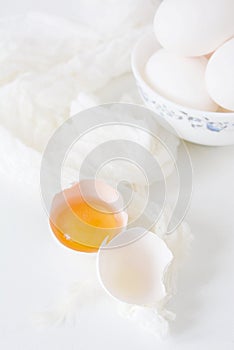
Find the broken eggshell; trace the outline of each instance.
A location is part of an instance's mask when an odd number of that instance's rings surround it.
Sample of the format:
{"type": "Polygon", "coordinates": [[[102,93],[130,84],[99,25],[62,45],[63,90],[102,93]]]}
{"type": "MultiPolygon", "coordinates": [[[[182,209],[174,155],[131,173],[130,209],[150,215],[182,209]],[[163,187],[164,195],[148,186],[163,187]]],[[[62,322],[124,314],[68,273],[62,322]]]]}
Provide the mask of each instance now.
{"type": "Polygon", "coordinates": [[[164,241],[155,234],[142,228],[132,228],[123,232],[117,236],[107,244],[103,243],[97,255],[97,268],[99,279],[104,289],[114,298],[126,303],[147,306],[153,306],[160,302],[167,294],[164,282],[164,276],[169,266],[173,259],[173,254],[164,241]]]}

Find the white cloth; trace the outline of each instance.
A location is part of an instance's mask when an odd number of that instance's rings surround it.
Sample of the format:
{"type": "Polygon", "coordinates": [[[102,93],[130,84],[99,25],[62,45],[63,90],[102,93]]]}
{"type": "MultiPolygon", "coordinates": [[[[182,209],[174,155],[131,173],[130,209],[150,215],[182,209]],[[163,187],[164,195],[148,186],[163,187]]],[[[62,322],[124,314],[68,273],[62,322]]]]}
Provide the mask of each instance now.
{"type": "MultiPolygon", "coordinates": [[[[160,1],[144,0],[107,0],[80,1],[80,9],[76,22],[43,14],[31,13],[27,15],[0,20],[0,125],[7,129],[7,132],[1,129],[0,148],[0,171],[27,186],[29,190],[39,188],[39,171],[41,154],[54,130],[73,114],[85,108],[109,101],[123,101],[141,103],[137,94],[135,84],[125,84],[126,80],[121,86],[121,92],[118,97],[109,96],[103,98],[103,90],[108,91],[109,86],[118,78],[131,71],[130,62],[130,56],[132,48],[139,37],[150,28],[155,10],[160,1]]],[[[168,176],[171,170],[171,159],[161,147],[155,147],[152,151],[160,160],[168,176]]],[[[83,147],[88,149],[100,141],[100,135],[83,141],[83,147]]],[[[79,164],[77,159],[68,165],[68,171],[77,171],[79,164]]],[[[176,153],[178,142],[176,138],[170,137],[176,153]]],[[[148,146],[151,140],[145,140],[148,146]]]]}

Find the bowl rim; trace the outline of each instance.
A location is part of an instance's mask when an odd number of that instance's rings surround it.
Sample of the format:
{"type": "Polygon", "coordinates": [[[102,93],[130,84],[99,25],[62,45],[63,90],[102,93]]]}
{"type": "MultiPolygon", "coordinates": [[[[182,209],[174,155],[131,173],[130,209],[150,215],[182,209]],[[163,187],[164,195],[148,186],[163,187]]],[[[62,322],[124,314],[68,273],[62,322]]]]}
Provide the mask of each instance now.
{"type": "Polygon", "coordinates": [[[151,87],[143,77],[142,72],[138,68],[138,61],[137,63],[138,58],[137,53],[140,48],[144,49],[146,38],[149,42],[154,40],[157,44],[157,39],[152,31],[140,36],[133,49],[131,55],[131,65],[133,74],[136,80],[140,82],[140,84],[150,91],[151,95],[158,96],[166,105],[170,105],[172,108],[188,112],[188,114],[193,114],[197,115],[200,114],[205,115],[214,119],[221,119],[218,117],[222,117],[222,121],[225,122],[224,118],[225,119],[234,118],[234,111],[228,112],[223,112],[215,111],[217,112],[203,110],[195,109],[178,104],[168,99],[157,92],[151,87]]]}

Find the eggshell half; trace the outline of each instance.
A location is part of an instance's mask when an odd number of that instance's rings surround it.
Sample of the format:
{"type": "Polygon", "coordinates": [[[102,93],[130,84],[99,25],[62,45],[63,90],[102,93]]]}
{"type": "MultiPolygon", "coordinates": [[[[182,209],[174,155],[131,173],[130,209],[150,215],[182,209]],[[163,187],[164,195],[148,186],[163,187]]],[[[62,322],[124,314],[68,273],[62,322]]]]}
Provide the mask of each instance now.
{"type": "Polygon", "coordinates": [[[151,305],[156,303],[163,299],[167,294],[163,280],[167,268],[173,259],[173,255],[163,240],[162,240],[155,234],[142,228],[132,228],[115,237],[108,245],[101,248],[98,253],[97,264],[98,275],[103,286],[108,293],[113,297],[121,301],[132,304],[143,305],[151,305]]]}

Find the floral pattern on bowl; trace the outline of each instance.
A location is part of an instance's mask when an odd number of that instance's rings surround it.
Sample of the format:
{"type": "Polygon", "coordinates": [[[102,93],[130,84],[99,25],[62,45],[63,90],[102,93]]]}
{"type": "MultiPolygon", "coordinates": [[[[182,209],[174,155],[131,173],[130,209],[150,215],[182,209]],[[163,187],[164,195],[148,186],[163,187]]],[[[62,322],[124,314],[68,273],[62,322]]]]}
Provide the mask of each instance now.
{"type": "Polygon", "coordinates": [[[162,117],[169,117],[178,120],[184,120],[186,119],[189,124],[192,128],[205,128],[213,132],[220,132],[228,128],[234,130],[234,122],[226,122],[228,121],[220,122],[216,122],[212,121],[206,116],[198,117],[192,116],[184,110],[176,111],[171,109],[165,104],[158,101],[154,98],[150,98],[147,93],[146,94],[138,83],[138,89],[143,100],[148,106],[151,105],[152,109],[156,112],[162,117]]]}

